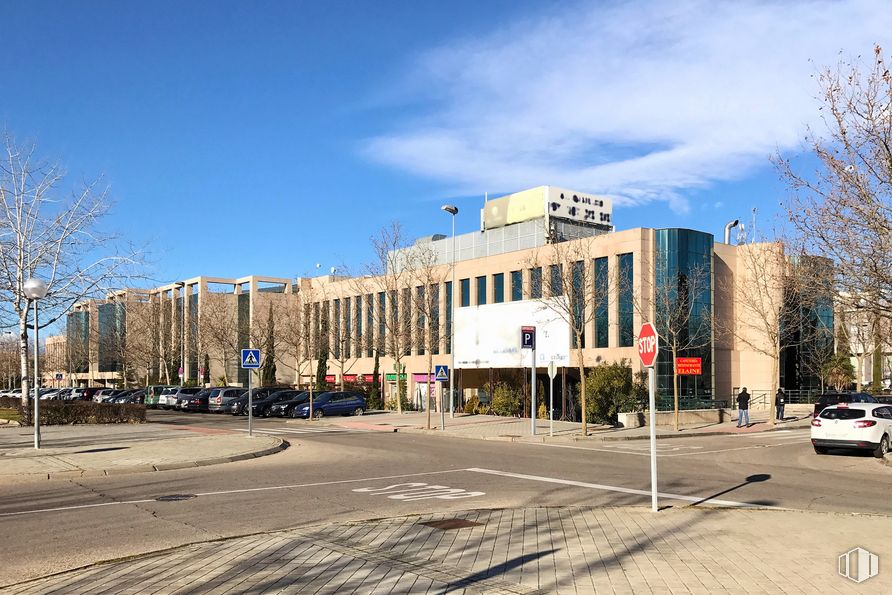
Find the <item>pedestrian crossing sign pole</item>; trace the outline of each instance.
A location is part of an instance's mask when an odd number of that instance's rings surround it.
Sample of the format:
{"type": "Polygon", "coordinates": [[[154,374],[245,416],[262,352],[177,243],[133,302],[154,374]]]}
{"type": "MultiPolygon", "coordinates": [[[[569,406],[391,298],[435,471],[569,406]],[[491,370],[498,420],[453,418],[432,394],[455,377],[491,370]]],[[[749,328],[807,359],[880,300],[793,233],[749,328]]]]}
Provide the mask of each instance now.
{"type": "Polygon", "coordinates": [[[252,375],[251,370],[260,369],[260,349],[241,349],[241,368],[249,370],[248,375],[248,402],[247,406],[248,414],[248,431],[249,437],[253,437],[253,413],[252,384],[252,375]]]}
{"type": "Polygon", "coordinates": [[[435,371],[434,378],[437,383],[439,383],[440,391],[440,405],[439,405],[441,421],[441,431],[445,431],[445,408],[444,387],[444,383],[449,381],[449,373],[448,366],[444,365],[435,365],[435,371]]]}

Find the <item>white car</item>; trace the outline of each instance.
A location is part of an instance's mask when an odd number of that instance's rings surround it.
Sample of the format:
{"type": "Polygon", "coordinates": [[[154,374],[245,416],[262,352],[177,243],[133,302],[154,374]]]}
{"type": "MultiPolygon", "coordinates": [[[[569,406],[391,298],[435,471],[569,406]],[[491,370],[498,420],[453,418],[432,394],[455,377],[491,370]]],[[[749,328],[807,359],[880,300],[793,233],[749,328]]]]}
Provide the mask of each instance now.
{"type": "Polygon", "coordinates": [[[892,405],[877,403],[840,403],[824,409],[811,423],[811,440],[816,454],[826,454],[830,448],[871,450],[876,458],[882,458],[889,452],[892,439],[892,405]]]}

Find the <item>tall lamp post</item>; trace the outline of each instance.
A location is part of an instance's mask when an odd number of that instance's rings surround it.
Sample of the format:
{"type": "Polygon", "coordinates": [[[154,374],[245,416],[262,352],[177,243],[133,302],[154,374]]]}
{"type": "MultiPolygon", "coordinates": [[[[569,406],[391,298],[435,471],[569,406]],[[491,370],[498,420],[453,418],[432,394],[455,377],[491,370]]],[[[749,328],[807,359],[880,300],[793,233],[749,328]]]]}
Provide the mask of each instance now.
{"type": "Polygon", "coordinates": [[[451,322],[450,327],[450,352],[451,356],[449,390],[450,398],[450,418],[454,418],[455,362],[455,298],[456,294],[455,275],[455,260],[456,256],[455,243],[455,218],[458,212],[458,207],[450,204],[446,204],[441,207],[442,210],[452,215],[452,255],[451,263],[452,273],[450,302],[451,306],[450,318],[451,322]]]}
{"type": "Polygon", "coordinates": [[[186,297],[185,282],[176,282],[175,287],[179,289],[180,296],[178,297],[182,300],[181,313],[181,329],[180,336],[181,344],[180,379],[180,385],[184,385],[186,376],[185,361],[186,328],[185,327],[187,302],[186,297]]]}
{"type": "Polygon", "coordinates": [[[38,301],[46,296],[47,292],[47,286],[45,282],[36,278],[31,278],[26,281],[23,286],[24,294],[29,301],[33,302],[34,314],[34,416],[34,445],[35,449],[40,449],[40,428],[39,405],[40,396],[39,391],[39,338],[38,301]]]}

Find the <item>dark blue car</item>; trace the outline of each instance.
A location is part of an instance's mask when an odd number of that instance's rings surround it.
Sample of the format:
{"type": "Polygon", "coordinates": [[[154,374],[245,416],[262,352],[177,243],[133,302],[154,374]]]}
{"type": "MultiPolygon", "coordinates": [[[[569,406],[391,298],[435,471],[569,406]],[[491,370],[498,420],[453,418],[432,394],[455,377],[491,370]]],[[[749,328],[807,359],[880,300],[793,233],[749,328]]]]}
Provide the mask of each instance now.
{"type": "MultiPolygon", "coordinates": [[[[365,398],[362,393],[350,391],[333,391],[319,394],[313,398],[313,418],[319,419],[325,416],[344,415],[362,415],[367,407],[365,398]]],[[[293,417],[308,418],[310,406],[308,402],[297,407],[292,413],[293,417]]]]}

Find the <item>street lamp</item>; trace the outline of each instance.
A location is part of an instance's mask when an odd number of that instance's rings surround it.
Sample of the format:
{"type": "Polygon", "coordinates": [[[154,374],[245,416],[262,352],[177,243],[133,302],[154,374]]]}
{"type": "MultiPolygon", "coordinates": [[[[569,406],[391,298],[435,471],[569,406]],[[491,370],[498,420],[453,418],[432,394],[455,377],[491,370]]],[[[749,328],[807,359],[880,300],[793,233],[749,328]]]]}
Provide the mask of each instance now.
{"type": "Polygon", "coordinates": [[[38,331],[39,327],[38,312],[38,301],[46,296],[47,292],[47,286],[45,282],[36,278],[31,278],[24,283],[23,288],[25,296],[28,300],[33,302],[34,310],[34,445],[35,449],[40,449],[39,386],[39,342],[38,331]]]}
{"type": "Polygon", "coordinates": [[[442,210],[452,215],[452,257],[451,261],[452,273],[451,289],[450,336],[450,351],[451,357],[449,389],[450,387],[450,418],[454,418],[454,403],[455,353],[455,298],[456,294],[455,275],[455,218],[458,212],[458,207],[450,204],[441,206],[442,210]]]}
{"type": "Polygon", "coordinates": [[[186,318],[186,310],[187,304],[185,288],[185,282],[176,282],[175,287],[181,290],[179,293],[182,300],[181,313],[181,331],[180,335],[181,343],[180,385],[184,384],[186,375],[185,372],[185,354],[186,332],[185,324],[186,318]]]}

